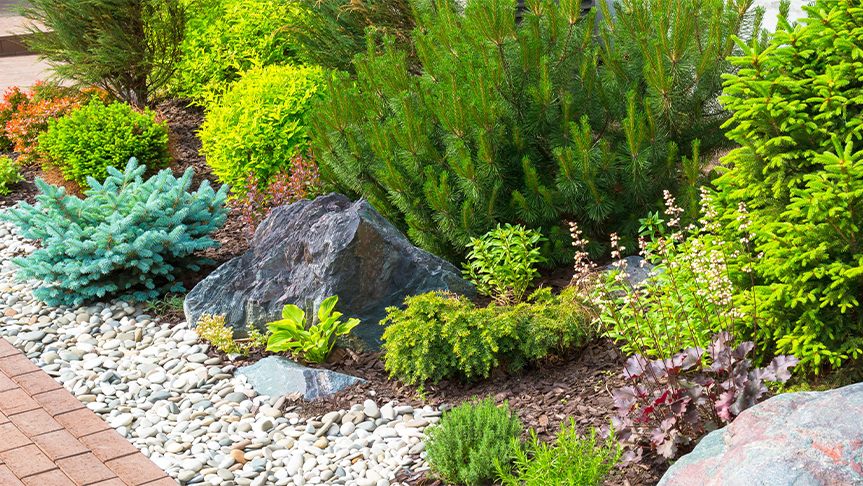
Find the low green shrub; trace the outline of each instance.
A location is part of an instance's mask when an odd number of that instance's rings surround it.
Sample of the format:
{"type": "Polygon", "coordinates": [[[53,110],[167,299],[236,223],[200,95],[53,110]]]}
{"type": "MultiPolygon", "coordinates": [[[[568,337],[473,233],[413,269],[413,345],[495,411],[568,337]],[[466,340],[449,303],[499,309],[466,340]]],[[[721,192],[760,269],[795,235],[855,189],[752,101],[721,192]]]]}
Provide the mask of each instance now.
{"type": "Polygon", "coordinates": [[[561,354],[571,346],[584,344],[592,335],[588,315],[592,310],[576,293],[574,289],[567,289],[559,296],[554,296],[548,288],[535,291],[526,302],[512,307],[490,306],[486,308],[477,308],[465,298],[440,292],[433,292],[407,298],[405,310],[393,307],[387,309],[388,314],[381,324],[389,324],[383,335],[385,354],[385,366],[391,375],[412,384],[423,384],[427,381],[436,382],[443,379],[456,378],[469,381],[481,377],[487,377],[492,369],[500,365],[515,371],[550,354],[561,354]]]}
{"type": "Polygon", "coordinates": [[[165,293],[180,293],[186,291],[177,278],[190,271],[197,271],[201,265],[215,263],[193,253],[218,245],[208,236],[224,223],[227,211],[224,207],[227,191],[225,186],[216,194],[205,180],[194,194],[189,192],[194,172],[189,168],[179,180],[167,169],[143,182],[141,175],[146,169],[131,158],[123,173],[112,167],[108,168],[109,177],[102,184],[90,177],[86,200],[66,195],[64,190],[36,178],[36,184],[41,192],[34,207],[22,201],[18,207],[0,215],[0,219],[16,224],[24,237],[41,241],[42,247],[26,257],[11,260],[19,267],[18,278],[42,280],[43,284],[33,292],[35,296],[52,306],[67,305],[78,306],[89,300],[111,296],[142,302],[165,293]]]}
{"type": "Polygon", "coordinates": [[[610,475],[614,467],[620,462],[623,452],[612,434],[603,442],[597,441],[597,431],[591,427],[589,435],[584,438],[578,436],[574,420],[570,417],[568,426],[561,422],[561,430],[553,444],[540,442],[534,430],[530,430],[531,436],[526,449],[518,439],[512,439],[510,448],[515,474],[501,463],[495,464],[498,476],[504,486],[598,486],[610,475]]]}
{"type": "Polygon", "coordinates": [[[438,424],[426,429],[428,440],[426,448],[426,458],[432,471],[451,483],[476,486],[495,476],[496,464],[509,464],[511,455],[510,446],[512,440],[520,436],[523,429],[522,423],[510,409],[506,401],[499,407],[495,406],[493,399],[489,397],[476,404],[464,403],[454,408],[443,416],[438,424]]]}
{"type": "Polygon", "coordinates": [[[513,226],[507,223],[504,227],[500,225],[482,237],[472,239],[468,246],[470,250],[467,256],[468,261],[464,265],[466,277],[477,286],[478,293],[492,297],[499,303],[504,305],[520,302],[532,280],[540,274],[535,266],[545,260],[540,254],[539,243],[545,240],[538,231],[527,229],[519,225],[513,226]]]}
{"type": "Polygon", "coordinates": [[[47,157],[44,163],[58,167],[66,179],[74,181],[85,189],[88,176],[102,182],[107,176],[108,166],[119,167],[133,157],[149,170],[167,167],[171,159],[168,148],[168,130],[165,122],[157,122],[152,110],[137,111],[127,104],[121,103],[104,104],[94,101],[62,118],[48,121],[48,131],[39,137],[39,151],[47,157]]]}
{"type": "Polygon", "coordinates": [[[727,77],[722,103],[733,112],[727,136],[739,146],[723,160],[729,168],[715,183],[719,190],[716,198],[725,236],[737,232],[740,203],[747,207],[752,224],[752,253],[757,257],[753,266],[754,285],[749,285],[762,303],[760,327],[748,330],[758,345],[770,352],[795,354],[810,371],[838,367],[863,355],[863,313],[860,306],[863,289],[863,231],[863,82],[863,65],[860,60],[863,49],[863,10],[857,0],[819,0],[803,8],[808,15],[793,26],[780,19],[777,31],[766,48],[745,47],[743,55],[730,59],[740,67],[739,74],[727,77]]]}
{"type": "Polygon", "coordinates": [[[246,356],[252,348],[264,346],[267,342],[267,337],[262,334],[252,325],[247,325],[248,338],[241,340],[233,340],[233,331],[226,326],[224,315],[213,316],[208,314],[203,314],[198,321],[195,330],[200,338],[209,342],[217,349],[227,354],[234,354],[246,356]]]}
{"type": "Polygon", "coordinates": [[[295,58],[290,32],[284,27],[295,21],[300,9],[291,2],[269,0],[199,0],[189,2],[189,17],[186,27],[185,37],[181,46],[183,56],[178,66],[179,92],[206,106],[218,100],[232,83],[240,79],[245,72],[257,68],[288,63],[295,58]]]}
{"type": "Polygon", "coordinates": [[[278,352],[291,349],[304,358],[308,362],[319,363],[327,360],[335,344],[336,337],[347,333],[360,323],[359,319],[348,319],[345,323],[339,320],[343,313],[333,311],[338,300],[338,296],[331,296],[322,302],[316,316],[307,316],[303,310],[294,305],[286,305],[282,312],[283,319],[267,324],[272,333],[267,342],[267,351],[278,352]]]}
{"type": "Polygon", "coordinates": [[[7,195],[10,191],[9,186],[10,186],[25,179],[19,174],[19,166],[12,160],[8,157],[4,156],[0,156],[0,195],[7,195]]]}
{"type": "Polygon", "coordinates": [[[208,163],[221,182],[231,185],[240,194],[249,174],[253,174],[261,182],[267,181],[276,173],[288,171],[291,167],[291,158],[306,147],[307,112],[321,90],[324,77],[322,68],[313,66],[271,66],[249,72],[227,92],[221,101],[210,107],[200,133],[208,163]]]}

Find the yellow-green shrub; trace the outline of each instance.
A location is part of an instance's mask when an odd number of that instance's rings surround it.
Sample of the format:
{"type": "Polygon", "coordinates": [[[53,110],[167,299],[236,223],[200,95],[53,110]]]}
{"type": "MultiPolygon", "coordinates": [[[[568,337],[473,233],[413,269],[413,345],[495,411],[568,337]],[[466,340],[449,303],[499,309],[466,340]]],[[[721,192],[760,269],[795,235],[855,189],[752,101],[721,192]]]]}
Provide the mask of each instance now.
{"type": "Polygon", "coordinates": [[[221,100],[210,107],[200,133],[208,163],[219,180],[236,188],[242,188],[250,174],[254,174],[258,181],[266,181],[274,174],[290,169],[292,156],[307,146],[307,113],[323,87],[323,69],[316,66],[270,66],[249,72],[229,90],[221,100]]]}

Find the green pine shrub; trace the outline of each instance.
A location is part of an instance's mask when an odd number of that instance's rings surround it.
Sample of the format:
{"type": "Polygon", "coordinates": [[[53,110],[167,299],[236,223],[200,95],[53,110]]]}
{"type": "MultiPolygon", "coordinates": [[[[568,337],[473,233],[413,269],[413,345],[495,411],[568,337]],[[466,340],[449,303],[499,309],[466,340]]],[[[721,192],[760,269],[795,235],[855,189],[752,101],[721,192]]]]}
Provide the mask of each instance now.
{"type": "Polygon", "coordinates": [[[19,267],[18,278],[41,280],[44,284],[33,292],[35,296],[52,306],[66,305],[78,306],[87,301],[108,296],[141,302],[156,298],[165,293],[180,293],[186,291],[176,278],[187,272],[200,270],[200,265],[214,263],[194,253],[218,245],[208,236],[224,223],[227,211],[224,207],[227,191],[225,186],[216,194],[205,180],[194,194],[189,192],[194,172],[189,168],[179,180],[166,169],[145,181],[141,177],[146,168],[130,158],[124,172],[108,167],[109,176],[102,184],[90,177],[86,200],[66,195],[64,190],[36,178],[36,184],[41,192],[34,207],[22,201],[18,207],[0,215],[1,219],[15,223],[24,237],[41,241],[42,247],[26,257],[11,260],[19,267]]]}
{"type": "Polygon", "coordinates": [[[11,185],[24,180],[24,179],[19,172],[19,167],[16,162],[9,158],[10,157],[0,155],[0,195],[4,195],[9,194],[11,185]]]}
{"type": "Polygon", "coordinates": [[[390,326],[383,333],[385,366],[390,375],[411,384],[423,385],[427,380],[435,383],[443,379],[455,378],[467,381],[488,376],[492,369],[500,365],[511,371],[516,371],[531,363],[553,355],[561,355],[572,346],[584,345],[594,335],[589,325],[591,310],[576,293],[574,289],[567,289],[559,296],[553,296],[549,288],[535,291],[526,302],[510,307],[492,305],[486,308],[477,308],[464,297],[438,292],[433,292],[406,298],[406,309],[387,308],[388,315],[381,324],[390,326]]]}
{"type": "Polygon", "coordinates": [[[475,404],[464,403],[454,408],[443,416],[439,423],[426,429],[428,440],[426,448],[426,458],[432,471],[451,483],[477,486],[494,477],[496,468],[495,464],[509,464],[511,457],[510,445],[512,440],[521,436],[523,426],[516,414],[510,410],[508,402],[504,401],[500,407],[495,406],[493,399],[489,397],[475,404]]]}
{"type": "Polygon", "coordinates": [[[735,113],[729,123],[728,137],[740,145],[723,160],[731,168],[715,181],[726,234],[738,231],[741,204],[750,212],[755,284],[749,284],[763,308],[759,326],[748,329],[755,341],[768,352],[795,354],[809,370],[839,366],[847,360],[859,357],[863,351],[863,314],[860,309],[863,286],[860,276],[863,271],[863,232],[863,178],[863,72],[863,13],[858,2],[850,0],[819,0],[811,7],[803,7],[809,16],[793,26],[782,20],[774,37],[765,49],[740,43],[746,54],[732,59],[741,68],[738,74],[727,78],[723,103],[735,113]]]}
{"type": "Polygon", "coordinates": [[[19,9],[19,13],[28,20],[26,42],[29,48],[38,53],[50,64],[55,78],[70,81],[78,88],[98,87],[108,92],[113,99],[119,99],[141,107],[151,105],[173,79],[181,53],[180,45],[185,32],[186,12],[184,4],[178,0],[31,0],[19,9]]]}
{"type": "Polygon", "coordinates": [[[413,14],[413,8],[424,8],[423,3],[406,0],[301,0],[297,3],[302,7],[302,14],[295,17],[293,22],[289,27],[296,40],[297,53],[304,61],[335,70],[348,72],[355,75],[353,60],[356,55],[365,52],[367,46],[366,29],[372,29],[375,45],[380,48],[382,36],[391,35],[395,40],[396,48],[407,53],[408,63],[414,72],[419,67],[412,33],[416,25],[413,14]]]}
{"type": "Polygon", "coordinates": [[[552,264],[572,258],[572,246],[564,221],[578,220],[590,237],[593,253],[601,252],[610,232],[619,232],[629,248],[634,248],[639,218],[660,204],[662,189],[676,189],[682,155],[692,164],[694,145],[705,155],[728,144],[720,128],[730,115],[718,102],[722,75],[734,69],[725,58],[734,52],[733,34],[749,37],[761,18],[750,10],[751,0],[624,0],[616,13],[597,26],[595,10],[583,18],[580,1],[530,1],[522,24],[515,26],[515,3],[501,0],[469,1],[462,15],[455,2],[442,2],[416,12],[415,44],[420,68],[418,73],[391,37],[380,49],[370,37],[368,51],[355,59],[356,81],[345,73],[330,82],[327,97],[313,117],[311,135],[323,177],[351,197],[363,196],[422,248],[456,262],[466,254],[468,243],[501,223],[521,223],[541,231],[548,240],[542,250],[552,264]]]}
{"type": "Polygon", "coordinates": [[[623,451],[612,433],[603,441],[598,441],[596,430],[591,427],[589,435],[584,438],[578,436],[574,419],[570,417],[568,426],[561,422],[561,430],[553,444],[543,443],[538,439],[534,430],[530,431],[531,436],[526,448],[518,439],[512,439],[510,451],[516,475],[501,463],[496,464],[497,476],[504,486],[599,486],[609,476],[616,465],[620,462],[623,451]]]}
{"type": "Polygon", "coordinates": [[[277,173],[290,171],[292,157],[307,146],[307,120],[309,109],[323,88],[324,76],[321,68],[314,66],[271,66],[250,71],[227,92],[220,102],[210,107],[200,135],[207,161],[220,181],[233,187],[240,194],[250,174],[262,185],[277,173]]]}
{"type": "Polygon", "coordinates": [[[58,166],[66,179],[74,181],[85,189],[88,176],[101,182],[108,176],[107,168],[120,166],[133,157],[149,170],[164,168],[172,161],[168,149],[168,131],[166,122],[157,122],[152,110],[137,111],[125,103],[104,104],[96,101],[88,104],[64,117],[48,121],[48,130],[39,137],[39,150],[45,157],[44,164],[58,166]]]}
{"type": "Polygon", "coordinates": [[[189,16],[182,46],[183,57],[178,66],[177,90],[205,106],[216,102],[230,85],[240,79],[246,71],[271,65],[279,65],[291,62],[296,58],[290,33],[286,26],[297,18],[300,9],[291,2],[272,0],[188,0],[189,16]]]}

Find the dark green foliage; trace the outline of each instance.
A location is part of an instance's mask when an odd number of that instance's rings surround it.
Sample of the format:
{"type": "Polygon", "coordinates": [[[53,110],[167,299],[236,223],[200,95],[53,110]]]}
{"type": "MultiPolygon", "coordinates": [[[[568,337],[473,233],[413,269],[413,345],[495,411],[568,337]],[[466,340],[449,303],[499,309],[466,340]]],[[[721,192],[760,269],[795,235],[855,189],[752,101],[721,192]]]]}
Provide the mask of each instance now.
{"type": "Polygon", "coordinates": [[[388,315],[382,324],[390,324],[383,334],[386,368],[391,375],[412,384],[423,384],[427,381],[436,382],[443,379],[458,378],[466,381],[488,376],[493,368],[501,364],[511,371],[515,371],[550,354],[561,354],[571,346],[583,345],[592,335],[588,315],[590,310],[576,294],[574,289],[567,289],[559,296],[552,296],[549,289],[542,289],[530,296],[529,302],[510,307],[491,306],[477,309],[470,301],[455,295],[434,292],[406,298],[407,308],[403,310],[393,307],[387,309],[388,315]]]}
{"type": "Polygon", "coordinates": [[[173,77],[180,54],[180,44],[183,39],[186,18],[185,9],[179,0],[33,0],[28,2],[33,6],[20,9],[21,16],[45,28],[29,27],[28,46],[48,61],[57,77],[72,81],[83,87],[94,86],[104,89],[114,97],[142,107],[152,102],[152,97],[160,92],[173,77]]]}
{"type": "Polygon", "coordinates": [[[300,9],[293,3],[280,0],[189,0],[189,18],[182,50],[183,56],[178,69],[178,91],[206,106],[218,100],[225,91],[247,71],[257,68],[288,63],[295,58],[291,35],[285,26],[295,21],[300,9]]]}
{"type": "Polygon", "coordinates": [[[297,16],[289,27],[296,39],[300,56],[309,62],[329,68],[355,74],[352,61],[356,55],[366,51],[366,29],[372,29],[375,44],[379,47],[382,35],[391,35],[395,41],[396,48],[406,53],[410,66],[417,66],[416,50],[412,41],[412,32],[416,25],[412,8],[420,5],[419,1],[413,3],[407,0],[300,0],[304,15],[297,16]]]}
{"type": "Polygon", "coordinates": [[[767,48],[745,46],[745,54],[733,59],[741,68],[738,75],[728,77],[723,103],[734,112],[729,138],[741,146],[723,160],[731,168],[715,182],[721,192],[716,200],[725,209],[721,213],[728,235],[738,230],[741,203],[749,207],[754,253],[764,255],[754,263],[755,293],[758,297],[761,326],[751,329],[756,342],[772,351],[795,354],[809,369],[838,365],[863,353],[863,315],[859,308],[863,292],[863,258],[861,229],[863,209],[863,11],[858,0],[818,0],[813,7],[804,7],[809,16],[794,27],[780,19],[779,29],[767,48]]]}
{"type": "Polygon", "coordinates": [[[464,256],[468,243],[501,223],[516,222],[540,229],[548,239],[543,250],[553,264],[572,257],[571,241],[563,223],[566,219],[582,222],[596,253],[613,230],[623,235],[626,246],[633,249],[639,218],[661,201],[661,190],[677,186],[679,154],[689,155],[697,136],[704,154],[727,142],[718,128],[729,116],[715,100],[721,88],[721,74],[732,69],[725,57],[732,52],[731,34],[746,35],[752,28],[751,0],[624,0],[613,24],[594,25],[595,11],[583,19],[580,1],[530,1],[530,10],[519,27],[514,24],[514,3],[501,0],[470,1],[462,17],[452,3],[440,2],[429,12],[418,12],[415,42],[422,75],[411,75],[412,65],[391,40],[378,50],[371,38],[368,53],[355,59],[356,83],[345,75],[331,83],[327,99],[314,118],[312,137],[323,176],[349,195],[366,197],[386,218],[405,231],[416,245],[455,261],[464,256]],[[596,42],[596,32],[602,32],[602,42],[596,42]]]}
{"type": "Polygon", "coordinates": [[[215,104],[211,106],[201,130],[200,135],[208,163],[219,180],[234,187],[235,193],[242,193],[250,175],[254,175],[260,189],[265,188],[270,179],[280,172],[290,172],[293,157],[307,146],[308,111],[323,89],[323,71],[317,66],[274,65],[248,72],[215,104]]]}
{"type": "Polygon", "coordinates": [[[19,208],[0,215],[0,219],[15,223],[26,238],[40,240],[42,247],[25,258],[16,258],[12,260],[20,269],[17,277],[41,279],[44,285],[34,291],[34,295],[51,306],[66,305],[78,306],[87,301],[114,295],[126,300],[143,301],[156,298],[167,292],[178,293],[186,291],[176,279],[185,273],[199,270],[201,264],[215,263],[193,253],[218,245],[208,236],[224,223],[227,211],[224,207],[227,186],[215,193],[205,179],[196,193],[188,193],[194,173],[189,168],[179,180],[167,169],[144,182],[141,177],[146,169],[131,158],[123,173],[112,167],[107,168],[110,175],[102,185],[93,178],[87,179],[90,187],[84,200],[65,195],[65,191],[36,178],[36,184],[42,193],[35,207],[20,201],[19,208]]]}
{"type": "Polygon", "coordinates": [[[510,447],[512,440],[520,436],[523,429],[522,423],[510,409],[507,400],[499,407],[495,406],[493,399],[489,397],[476,404],[463,403],[445,414],[438,425],[426,429],[428,438],[426,459],[433,471],[450,483],[477,486],[495,476],[495,463],[510,464],[510,447]]]}
{"type": "Polygon", "coordinates": [[[88,176],[102,182],[107,176],[107,167],[119,167],[133,157],[140,161],[148,169],[165,168],[171,160],[168,149],[168,130],[165,122],[156,122],[154,113],[148,109],[142,112],[134,110],[130,105],[121,103],[104,104],[96,100],[64,117],[50,120],[48,131],[39,137],[39,151],[47,157],[47,163],[60,168],[67,180],[73,180],[85,189],[88,176]]]}
{"type": "Polygon", "coordinates": [[[620,462],[623,451],[612,434],[603,442],[597,440],[597,431],[591,427],[589,435],[584,438],[578,436],[574,419],[569,417],[569,426],[561,422],[561,430],[553,444],[543,443],[539,441],[534,430],[530,430],[531,436],[526,448],[517,440],[510,441],[516,475],[500,464],[497,465],[498,477],[504,486],[598,486],[610,475],[614,467],[620,462]]]}

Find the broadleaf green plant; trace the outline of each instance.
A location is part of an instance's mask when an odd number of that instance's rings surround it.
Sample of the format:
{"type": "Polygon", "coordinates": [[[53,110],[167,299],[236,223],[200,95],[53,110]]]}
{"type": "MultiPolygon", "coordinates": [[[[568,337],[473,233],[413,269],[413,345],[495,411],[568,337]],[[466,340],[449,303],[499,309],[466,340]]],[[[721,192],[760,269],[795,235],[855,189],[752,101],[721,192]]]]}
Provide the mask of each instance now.
{"type": "Polygon", "coordinates": [[[301,355],[308,362],[317,363],[326,361],[333,349],[336,337],[347,333],[360,323],[359,319],[352,318],[343,323],[339,319],[343,313],[333,311],[339,297],[331,296],[322,302],[317,314],[317,322],[307,328],[307,317],[302,309],[294,305],[287,305],[283,308],[282,315],[283,319],[267,324],[272,334],[268,340],[267,351],[278,352],[290,349],[301,355]]]}
{"type": "Polygon", "coordinates": [[[19,172],[19,166],[7,156],[0,156],[0,195],[7,195],[10,191],[10,187],[16,183],[24,180],[24,179],[19,172]]]}
{"type": "Polygon", "coordinates": [[[475,284],[479,293],[492,297],[500,304],[505,305],[520,302],[532,280],[539,275],[536,265],[545,261],[540,252],[540,243],[546,240],[538,231],[527,229],[519,225],[514,226],[507,223],[489,232],[481,238],[473,238],[469,244],[468,262],[464,264],[464,272],[469,280],[475,284]]]}

